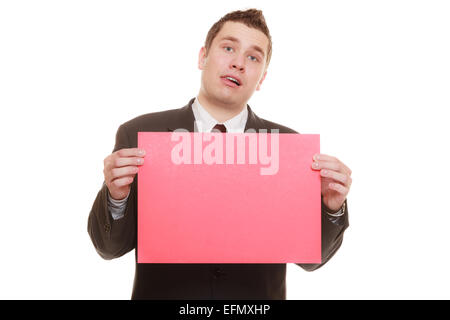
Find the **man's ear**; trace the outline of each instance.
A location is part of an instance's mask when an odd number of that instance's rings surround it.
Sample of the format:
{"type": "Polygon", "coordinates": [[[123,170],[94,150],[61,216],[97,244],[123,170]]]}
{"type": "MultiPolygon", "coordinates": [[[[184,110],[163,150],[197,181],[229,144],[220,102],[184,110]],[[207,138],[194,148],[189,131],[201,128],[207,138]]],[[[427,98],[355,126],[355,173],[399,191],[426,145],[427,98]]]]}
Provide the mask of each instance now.
{"type": "Polygon", "coordinates": [[[257,87],[256,90],[257,91],[259,91],[262,84],[267,74],[267,68],[265,72],[264,73],[264,74],[259,82],[257,87]]]}
{"type": "Polygon", "coordinates": [[[204,67],[206,62],[206,49],[207,48],[203,47],[200,49],[198,63],[198,68],[201,70],[203,70],[204,67]]]}

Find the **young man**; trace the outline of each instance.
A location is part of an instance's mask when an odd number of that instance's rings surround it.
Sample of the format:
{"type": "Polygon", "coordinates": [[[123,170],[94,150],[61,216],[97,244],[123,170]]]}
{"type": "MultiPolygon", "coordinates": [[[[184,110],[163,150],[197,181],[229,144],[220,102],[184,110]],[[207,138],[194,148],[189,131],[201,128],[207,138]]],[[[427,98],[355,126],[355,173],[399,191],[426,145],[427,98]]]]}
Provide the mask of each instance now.
{"type": "MultiPolygon", "coordinates": [[[[235,11],[226,15],[213,25],[199,54],[198,68],[202,70],[201,87],[198,95],[183,108],[148,114],[138,117],[123,124],[118,129],[115,146],[112,154],[105,158],[104,165],[105,183],[96,198],[89,216],[88,231],[98,253],[105,259],[117,258],[136,248],[137,210],[137,185],[135,176],[143,162],[144,151],[137,149],[137,131],[165,132],[183,128],[191,132],[196,131],[208,132],[215,129],[225,132],[243,132],[249,129],[260,130],[278,129],[280,133],[295,133],[295,131],[281,125],[259,118],[246,103],[255,91],[259,90],[266,76],[272,49],[271,38],[261,11],[252,9],[245,11],[235,11]]],[[[285,279],[286,275],[286,264],[136,264],[136,271],[132,299],[286,299],[285,279]]],[[[313,170],[320,170],[322,187],[322,264],[298,264],[308,271],[317,269],[328,261],[342,244],[344,230],[349,226],[346,199],[351,183],[351,172],[339,159],[318,153],[311,162],[313,170]]]]}

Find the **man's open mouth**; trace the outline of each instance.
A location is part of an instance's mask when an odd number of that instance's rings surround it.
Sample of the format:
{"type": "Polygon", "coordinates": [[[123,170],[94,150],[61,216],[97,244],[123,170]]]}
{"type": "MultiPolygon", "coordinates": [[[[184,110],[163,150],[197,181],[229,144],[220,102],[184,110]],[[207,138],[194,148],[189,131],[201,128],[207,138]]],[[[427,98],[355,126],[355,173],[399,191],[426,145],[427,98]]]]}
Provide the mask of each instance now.
{"type": "Polygon", "coordinates": [[[242,85],[241,84],[239,80],[239,79],[234,78],[234,77],[229,76],[225,76],[221,78],[226,79],[235,84],[238,86],[242,85]]]}

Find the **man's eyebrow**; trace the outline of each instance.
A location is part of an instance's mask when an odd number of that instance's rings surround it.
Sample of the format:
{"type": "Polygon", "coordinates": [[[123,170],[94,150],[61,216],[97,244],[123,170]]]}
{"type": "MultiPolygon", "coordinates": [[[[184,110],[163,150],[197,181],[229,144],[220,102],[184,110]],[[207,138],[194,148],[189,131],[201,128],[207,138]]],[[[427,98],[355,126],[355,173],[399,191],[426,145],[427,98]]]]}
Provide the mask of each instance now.
{"type": "MultiPolygon", "coordinates": [[[[240,40],[234,37],[230,36],[225,36],[220,39],[220,41],[228,40],[234,42],[240,43],[240,40]]],[[[260,53],[264,57],[265,57],[265,53],[263,49],[260,47],[256,45],[251,46],[251,48],[260,53]]]]}

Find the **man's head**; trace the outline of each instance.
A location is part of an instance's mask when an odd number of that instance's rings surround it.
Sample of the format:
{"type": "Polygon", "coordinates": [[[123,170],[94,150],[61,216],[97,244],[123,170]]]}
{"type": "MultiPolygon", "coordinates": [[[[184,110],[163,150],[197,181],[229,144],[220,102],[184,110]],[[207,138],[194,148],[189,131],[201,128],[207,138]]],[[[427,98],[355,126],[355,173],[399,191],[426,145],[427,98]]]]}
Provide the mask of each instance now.
{"type": "Polygon", "coordinates": [[[214,24],[209,31],[204,45],[201,49],[199,55],[199,68],[202,72],[202,84],[199,96],[210,103],[219,106],[232,108],[245,105],[255,91],[259,89],[266,75],[267,69],[271,56],[272,47],[270,34],[261,11],[254,9],[244,11],[237,11],[227,14],[214,24]]]}
{"type": "Polygon", "coordinates": [[[247,27],[256,29],[260,31],[265,34],[269,41],[268,42],[266,64],[268,67],[271,57],[272,49],[272,45],[271,36],[264,17],[262,11],[255,9],[251,9],[244,11],[236,11],[229,13],[224,16],[212,26],[207,35],[204,46],[206,49],[206,54],[208,54],[210,48],[213,41],[221,30],[223,26],[227,21],[238,22],[245,24],[247,27]]]}

